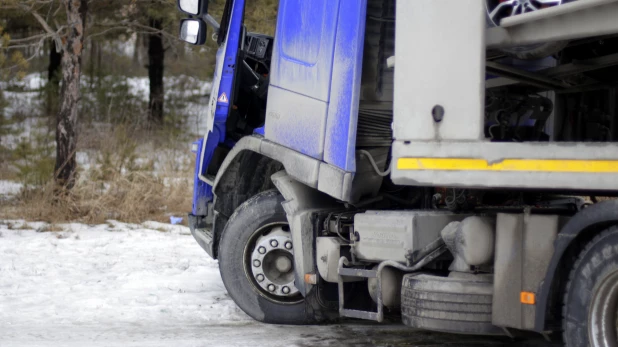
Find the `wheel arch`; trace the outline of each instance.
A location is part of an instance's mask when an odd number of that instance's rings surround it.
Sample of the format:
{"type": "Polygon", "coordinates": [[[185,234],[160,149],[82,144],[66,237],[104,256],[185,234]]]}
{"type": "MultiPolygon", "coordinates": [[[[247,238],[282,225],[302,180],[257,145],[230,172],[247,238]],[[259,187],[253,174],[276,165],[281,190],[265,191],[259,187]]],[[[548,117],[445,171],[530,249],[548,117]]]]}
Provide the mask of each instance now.
{"type": "Polygon", "coordinates": [[[237,142],[221,164],[213,183],[213,193],[214,197],[213,206],[214,213],[213,226],[213,258],[218,259],[218,244],[228,219],[238,207],[253,196],[261,192],[276,188],[270,177],[275,173],[284,170],[295,179],[311,188],[317,188],[320,162],[290,149],[266,140],[260,136],[246,136],[237,142]]]}
{"type": "Polygon", "coordinates": [[[595,204],[585,209],[577,214],[567,222],[559,233],[554,245],[554,251],[545,275],[545,279],[541,283],[537,292],[536,301],[535,330],[541,332],[547,330],[546,326],[551,308],[562,304],[562,297],[558,295],[553,295],[556,291],[560,292],[565,289],[568,273],[581,249],[600,232],[613,225],[618,224],[618,199],[595,204]]]}
{"type": "Polygon", "coordinates": [[[312,290],[312,285],[304,282],[304,274],[315,271],[314,256],[313,226],[311,222],[311,216],[314,211],[333,208],[338,205],[337,200],[318,189],[318,175],[321,163],[317,160],[256,136],[242,138],[226,157],[218,171],[213,187],[214,198],[213,249],[213,257],[217,259],[219,243],[229,219],[237,208],[257,194],[267,190],[276,189],[281,193],[285,200],[283,204],[292,232],[292,238],[295,246],[294,260],[297,271],[297,287],[304,297],[312,290]]]}

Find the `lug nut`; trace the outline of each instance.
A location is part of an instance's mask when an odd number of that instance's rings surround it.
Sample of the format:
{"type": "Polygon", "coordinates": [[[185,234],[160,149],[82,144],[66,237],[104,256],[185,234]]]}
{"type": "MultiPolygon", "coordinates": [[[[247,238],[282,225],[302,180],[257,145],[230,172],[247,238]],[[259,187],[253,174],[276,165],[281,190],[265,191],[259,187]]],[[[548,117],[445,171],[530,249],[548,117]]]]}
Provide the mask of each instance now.
{"type": "Polygon", "coordinates": [[[258,282],[260,282],[264,281],[265,278],[263,274],[258,274],[257,277],[256,276],[258,282]]]}
{"type": "Polygon", "coordinates": [[[288,242],[285,243],[285,248],[289,250],[292,249],[292,243],[288,241],[288,242]]]}
{"type": "Polygon", "coordinates": [[[285,294],[289,294],[290,292],[290,288],[286,286],[285,285],[282,289],[282,292],[285,294]]]}
{"type": "Polygon", "coordinates": [[[265,247],[262,247],[262,246],[258,248],[258,252],[261,254],[265,254],[266,252],[266,251],[265,247]]]}
{"type": "Polygon", "coordinates": [[[270,244],[272,247],[277,247],[278,245],[278,241],[276,240],[272,240],[271,239],[270,244]]]}
{"type": "Polygon", "coordinates": [[[267,287],[269,291],[274,292],[276,288],[273,284],[269,284],[267,287]]]}
{"type": "Polygon", "coordinates": [[[260,260],[257,260],[257,259],[253,261],[254,268],[255,267],[260,267],[261,265],[261,264],[260,260]]]}

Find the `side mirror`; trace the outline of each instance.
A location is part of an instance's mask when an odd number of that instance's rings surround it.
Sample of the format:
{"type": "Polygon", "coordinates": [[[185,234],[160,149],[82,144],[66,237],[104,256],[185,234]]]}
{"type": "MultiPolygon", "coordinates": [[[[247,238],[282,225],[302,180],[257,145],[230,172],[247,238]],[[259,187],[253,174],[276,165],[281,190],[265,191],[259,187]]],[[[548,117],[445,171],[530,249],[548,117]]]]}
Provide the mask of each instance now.
{"type": "Polygon", "coordinates": [[[180,39],[191,44],[196,45],[203,45],[206,40],[206,24],[202,20],[198,19],[186,19],[181,21],[180,34],[180,39]]]}
{"type": "Polygon", "coordinates": [[[194,15],[199,16],[207,13],[208,7],[208,0],[178,0],[178,7],[181,11],[186,13],[190,15],[194,15]]]}

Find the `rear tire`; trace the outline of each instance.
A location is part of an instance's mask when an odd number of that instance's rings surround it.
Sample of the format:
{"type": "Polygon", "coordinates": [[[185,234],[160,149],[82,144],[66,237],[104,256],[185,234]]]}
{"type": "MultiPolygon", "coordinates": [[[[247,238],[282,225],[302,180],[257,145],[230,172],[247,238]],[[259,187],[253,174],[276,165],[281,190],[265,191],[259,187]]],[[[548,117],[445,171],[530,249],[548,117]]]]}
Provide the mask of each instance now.
{"type": "Polygon", "coordinates": [[[618,347],[618,226],[614,226],[596,236],[593,240],[589,242],[581,252],[570,274],[564,299],[563,316],[563,332],[565,347],[618,347]]]}
{"type": "Polygon", "coordinates": [[[493,284],[489,278],[455,277],[442,277],[423,274],[409,274],[404,277],[402,288],[402,319],[406,325],[416,328],[443,332],[486,335],[504,335],[503,330],[491,324],[492,316],[493,284]]]}
{"type": "MultiPolygon", "coordinates": [[[[293,324],[300,325],[316,322],[320,317],[321,310],[315,299],[314,290],[305,299],[299,293],[295,294],[294,288],[291,284],[286,291],[291,293],[287,296],[283,295],[283,285],[277,285],[279,295],[271,293],[261,287],[251,266],[251,259],[247,259],[247,254],[255,254],[251,247],[256,248],[256,233],[273,226],[279,226],[277,233],[281,234],[288,224],[286,216],[281,204],[285,200],[275,189],[258,194],[241,205],[230,218],[223,232],[219,247],[219,266],[223,282],[229,294],[236,304],[246,313],[257,321],[276,324],[293,324]]],[[[286,251],[280,247],[275,252],[281,252],[286,251]]],[[[262,261],[266,264],[265,256],[262,261]]]]}

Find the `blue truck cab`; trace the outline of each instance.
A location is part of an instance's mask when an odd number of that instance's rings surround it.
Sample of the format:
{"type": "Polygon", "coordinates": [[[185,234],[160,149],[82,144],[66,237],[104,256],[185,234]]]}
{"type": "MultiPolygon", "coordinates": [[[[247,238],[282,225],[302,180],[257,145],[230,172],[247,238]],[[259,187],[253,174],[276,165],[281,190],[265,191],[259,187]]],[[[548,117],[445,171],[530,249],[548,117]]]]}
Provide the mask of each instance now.
{"type": "Polygon", "coordinates": [[[209,0],[178,0],[178,8],[189,17],[181,22],[180,39],[194,45],[204,44],[211,29],[218,46],[213,84],[206,115],[207,133],[191,147],[196,156],[192,210],[188,224],[197,243],[214,259],[218,259],[221,276],[231,298],[246,314],[263,323],[306,324],[346,317],[382,322],[389,312],[410,327],[464,334],[512,335],[513,329],[541,332],[562,331],[566,346],[616,346],[618,335],[618,199],[597,199],[598,195],[618,196],[618,92],[618,0],[279,0],[275,36],[249,32],[245,24],[247,0],[226,0],[221,19],[208,15],[209,0]]]}
{"type": "MultiPolygon", "coordinates": [[[[356,155],[359,108],[367,5],[366,1],[280,1],[275,38],[255,33],[247,33],[243,23],[245,1],[228,1],[224,10],[226,21],[218,30],[219,46],[214,81],[207,114],[208,133],[192,146],[197,158],[191,225],[196,230],[205,230],[200,225],[216,223],[218,210],[215,202],[218,184],[229,163],[224,161],[231,151],[240,152],[246,147],[281,163],[294,178],[342,201],[358,200],[365,193],[361,187],[354,197],[352,190],[353,178],[357,168],[356,155]],[[259,143],[261,148],[249,147],[259,143]]],[[[376,107],[383,107],[379,135],[360,139],[370,145],[374,142],[386,148],[390,145],[390,124],[392,116],[387,104],[392,98],[392,70],[390,89],[372,92],[376,107]]],[[[198,236],[208,253],[216,257],[216,236],[208,230],[207,242],[198,236]]],[[[392,37],[388,44],[379,54],[394,54],[392,37]]],[[[383,167],[387,150],[378,151],[383,167]]],[[[377,28],[377,34],[385,34],[390,28],[377,28]]],[[[382,66],[376,66],[375,70],[387,69],[385,59],[382,66]]]]}

